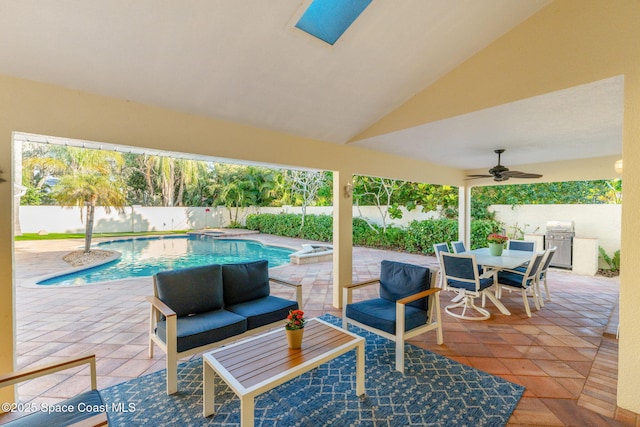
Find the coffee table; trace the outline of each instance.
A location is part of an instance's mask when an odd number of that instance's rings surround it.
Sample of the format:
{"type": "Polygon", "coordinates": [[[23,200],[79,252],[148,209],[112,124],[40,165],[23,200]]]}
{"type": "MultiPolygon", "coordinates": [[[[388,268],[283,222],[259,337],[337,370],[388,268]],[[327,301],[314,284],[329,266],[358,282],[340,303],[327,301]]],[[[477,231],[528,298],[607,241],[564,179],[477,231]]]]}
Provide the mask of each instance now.
{"type": "Polygon", "coordinates": [[[364,394],[364,338],[319,319],[315,318],[307,321],[301,349],[293,350],[288,348],[284,327],[204,354],[203,359],[203,416],[207,417],[213,414],[215,401],[214,378],[216,374],[222,378],[240,399],[241,426],[245,427],[254,426],[254,400],[256,396],[292,379],[349,351],[356,349],[356,392],[358,396],[364,394]]]}

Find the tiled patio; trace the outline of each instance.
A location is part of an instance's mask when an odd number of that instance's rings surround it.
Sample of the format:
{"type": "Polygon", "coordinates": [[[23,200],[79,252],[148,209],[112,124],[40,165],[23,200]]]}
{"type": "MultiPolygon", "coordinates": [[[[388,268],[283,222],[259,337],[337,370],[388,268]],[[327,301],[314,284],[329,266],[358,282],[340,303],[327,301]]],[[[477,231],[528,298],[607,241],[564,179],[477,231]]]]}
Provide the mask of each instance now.
{"type": "MultiPolygon", "coordinates": [[[[504,294],[503,301],[513,315],[504,317],[489,303],[492,319],[482,322],[461,321],[443,313],[445,343],[441,346],[435,345],[435,334],[427,333],[411,343],[525,386],[526,390],[508,425],[560,426],[565,425],[640,425],[640,416],[616,407],[617,359],[617,341],[607,328],[610,316],[617,309],[618,279],[581,276],[563,271],[550,271],[549,282],[552,298],[540,312],[533,311],[533,317],[527,319],[519,294],[504,294]]],[[[81,241],[44,241],[40,242],[16,242],[16,295],[18,368],[55,361],[67,356],[88,352],[97,354],[98,388],[102,388],[165,368],[162,351],[156,351],[154,360],[147,357],[147,335],[149,308],[144,296],[152,294],[151,278],[144,278],[78,287],[31,288],[23,286],[35,277],[67,268],[61,256],[81,245],[81,241]]],[[[303,265],[289,265],[272,269],[272,276],[303,284],[304,309],[309,317],[327,313],[341,315],[332,305],[332,262],[303,265]]],[[[85,389],[89,383],[87,370],[71,375],[57,374],[19,386],[20,401],[54,402],[85,389]]],[[[363,248],[354,248],[354,282],[377,276],[381,259],[390,259],[430,266],[436,265],[436,258],[363,248]]],[[[265,235],[251,236],[265,242],[298,248],[302,241],[265,235]]],[[[452,295],[443,292],[441,300],[444,306],[452,295]]],[[[288,291],[276,289],[274,293],[294,297],[288,291]]]]}

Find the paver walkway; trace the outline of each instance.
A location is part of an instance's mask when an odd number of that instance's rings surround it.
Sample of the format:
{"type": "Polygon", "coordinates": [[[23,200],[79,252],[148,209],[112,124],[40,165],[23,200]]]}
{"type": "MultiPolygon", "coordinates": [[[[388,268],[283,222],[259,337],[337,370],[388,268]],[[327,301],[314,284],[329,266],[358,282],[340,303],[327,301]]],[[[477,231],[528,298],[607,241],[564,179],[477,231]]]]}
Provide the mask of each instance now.
{"type": "MultiPolygon", "coordinates": [[[[548,275],[553,300],[530,318],[526,318],[519,293],[503,296],[503,301],[513,315],[503,316],[489,303],[492,319],[482,322],[467,322],[443,314],[445,344],[439,347],[435,342],[435,334],[423,334],[411,343],[528,387],[510,421],[509,425],[580,425],[583,418],[591,425],[640,425],[640,417],[615,406],[617,374],[617,340],[604,335],[608,320],[617,301],[619,282],[617,278],[581,276],[564,271],[552,270],[548,275]]],[[[15,242],[16,270],[17,363],[19,368],[86,352],[96,353],[97,359],[98,383],[100,389],[164,368],[164,354],[157,350],[153,359],[147,357],[147,341],[149,308],[144,296],[152,294],[152,278],[131,279],[77,287],[24,287],[36,277],[68,268],[61,256],[83,245],[81,240],[15,242]]],[[[303,308],[309,318],[328,313],[340,316],[340,311],[332,306],[332,262],[302,265],[288,265],[271,269],[272,276],[303,284],[303,308]]],[[[86,370],[73,375],[58,374],[19,386],[19,396],[22,401],[56,402],[85,389],[89,383],[86,370]]],[[[427,266],[438,265],[434,257],[363,248],[353,248],[353,281],[360,281],[378,277],[380,260],[389,259],[427,266]]],[[[246,236],[267,243],[299,249],[305,241],[266,235],[246,236]]],[[[452,295],[444,292],[441,299],[444,307],[452,295]]],[[[293,297],[284,290],[276,289],[274,294],[293,297]]]]}

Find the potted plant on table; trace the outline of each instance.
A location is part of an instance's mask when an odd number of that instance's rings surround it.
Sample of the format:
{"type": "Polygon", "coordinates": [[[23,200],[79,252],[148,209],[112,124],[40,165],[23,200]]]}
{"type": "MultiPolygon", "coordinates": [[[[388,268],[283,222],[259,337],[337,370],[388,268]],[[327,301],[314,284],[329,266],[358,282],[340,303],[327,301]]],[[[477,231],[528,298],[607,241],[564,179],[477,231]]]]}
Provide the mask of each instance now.
{"type": "Polygon", "coordinates": [[[493,256],[500,256],[504,248],[504,244],[508,241],[508,237],[497,233],[491,233],[487,238],[490,254],[493,256]]]}
{"type": "Polygon", "coordinates": [[[289,348],[293,349],[297,349],[301,348],[302,339],[304,330],[304,326],[306,321],[304,318],[304,312],[301,310],[290,310],[286,320],[286,324],[285,326],[289,348]]]}

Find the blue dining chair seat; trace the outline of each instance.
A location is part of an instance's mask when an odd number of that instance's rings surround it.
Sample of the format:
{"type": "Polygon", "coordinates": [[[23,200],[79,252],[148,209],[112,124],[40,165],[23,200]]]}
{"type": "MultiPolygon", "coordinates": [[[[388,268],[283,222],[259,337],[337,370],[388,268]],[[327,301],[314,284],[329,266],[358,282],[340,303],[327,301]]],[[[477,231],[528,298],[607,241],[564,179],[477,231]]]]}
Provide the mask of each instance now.
{"type": "Polygon", "coordinates": [[[470,291],[481,291],[494,285],[493,278],[484,278],[479,280],[480,285],[477,290],[475,283],[465,282],[459,281],[452,279],[448,279],[447,282],[448,286],[456,288],[461,288],[470,291]]]}
{"type": "Polygon", "coordinates": [[[501,271],[502,272],[498,272],[498,282],[503,285],[520,288],[524,288],[530,285],[533,278],[523,281],[523,275],[518,273],[501,271]]]}

